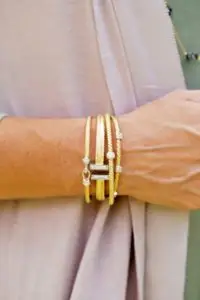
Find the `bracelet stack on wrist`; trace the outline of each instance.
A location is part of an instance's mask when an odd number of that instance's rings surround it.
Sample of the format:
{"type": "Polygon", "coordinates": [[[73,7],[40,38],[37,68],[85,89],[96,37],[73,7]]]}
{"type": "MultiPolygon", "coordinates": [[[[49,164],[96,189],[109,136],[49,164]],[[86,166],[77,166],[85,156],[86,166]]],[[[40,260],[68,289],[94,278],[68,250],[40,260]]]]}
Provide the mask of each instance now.
{"type": "Polygon", "coordinates": [[[121,133],[117,118],[108,114],[104,115],[106,116],[98,115],[96,119],[96,147],[95,158],[90,158],[90,145],[91,117],[87,118],[85,130],[85,155],[83,159],[84,167],[82,174],[83,181],[82,182],[84,187],[85,193],[85,199],[86,203],[91,203],[90,186],[95,182],[95,187],[96,199],[100,201],[108,200],[109,205],[113,205],[114,201],[117,196],[117,191],[119,183],[120,175],[122,171],[121,162],[121,149],[122,133],[121,133]],[[112,127],[115,131],[115,134],[113,135],[112,127]],[[106,195],[106,191],[108,191],[108,195],[106,195]]]}

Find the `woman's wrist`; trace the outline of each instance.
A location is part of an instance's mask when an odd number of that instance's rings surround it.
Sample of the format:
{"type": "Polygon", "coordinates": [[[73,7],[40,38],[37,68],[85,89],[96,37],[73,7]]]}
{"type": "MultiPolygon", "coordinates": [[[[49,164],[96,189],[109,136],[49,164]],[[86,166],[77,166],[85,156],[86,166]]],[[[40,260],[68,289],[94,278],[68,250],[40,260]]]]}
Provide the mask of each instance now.
{"type": "MultiPolygon", "coordinates": [[[[124,116],[121,116],[117,117],[119,125],[120,131],[122,131],[124,137],[121,144],[122,146],[122,173],[120,177],[119,184],[119,189],[118,193],[119,195],[126,194],[125,180],[125,176],[126,177],[124,173],[126,169],[125,162],[126,164],[125,153],[127,152],[126,143],[126,137],[127,135],[125,131],[126,117],[124,116]]],[[[90,131],[90,161],[94,162],[95,158],[96,145],[96,134],[98,134],[96,130],[96,117],[92,118],[92,119],[90,131]]],[[[80,161],[82,162],[82,158],[84,157],[84,143],[83,139],[85,138],[85,132],[84,132],[80,138],[81,140],[81,144],[82,146],[77,148],[79,154],[78,156],[80,161]]],[[[115,156],[117,155],[116,140],[115,136],[116,134],[115,130],[117,129],[115,127],[113,123],[112,129],[113,143],[113,151],[115,152],[115,156]]],[[[95,194],[95,185],[93,181],[91,181],[90,190],[91,194],[95,194]]],[[[82,128],[85,131],[86,122],[86,118],[83,118],[80,123],[82,128]]],[[[107,184],[106,186],[106,190],[105,191],[107,195],[109,192],[107,184]]],[[[83,196],[84,189],[84,186],[82,185],[81,191],[83,196]]],[[[82,168],[80,173],[80,167],[79,170],[80,175],[81,173],[84,167],[84,164],[82,164],[82,168]]],[[[83,130],[79,130],[80,133],[83,130]]],[[[105,151],[105,155],[106,157],[106,153],[105,151]]]]}
{"type": "MultiPolygon", "coordinates": [[[[1,162],[0,171],[0,198],[4,199],[13,198],[32,198],[60,196],[84,196],[84,187],[82,184],[82,173],[84,165],[82,160],[84,156],[85,132],[86,118],[74,119],[39,119],[11,118],[9,117],[2,121],[0,128],[1,132],[0,139],[1,162]]],[[[126,194],[125,180],[126,176],[127,150],[126,143],[127,145],[126,118],[123,116],[118,118],[120,127],[124,136],[122,143],[122,165],[123,169],[119,187],[119,194],[126,194]]],[[[91,125],[91,137],[90,154],[92,161],[95,157],[96,127],[96,118],[93,118],[91,125]]],[[[95,188],[93,183],[90,190],[94,194],[95,188]]],[[[116,150],[114,141],[114,152],[116,150]]],[[[113,137],[116,135],[113,130],[113,137]]]]}

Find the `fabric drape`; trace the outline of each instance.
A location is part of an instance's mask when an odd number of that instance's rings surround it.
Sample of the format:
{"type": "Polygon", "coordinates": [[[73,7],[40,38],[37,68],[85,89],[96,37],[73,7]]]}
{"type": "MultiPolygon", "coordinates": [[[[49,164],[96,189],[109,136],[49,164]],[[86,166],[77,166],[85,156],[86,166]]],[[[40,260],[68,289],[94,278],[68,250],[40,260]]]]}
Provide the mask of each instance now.
{"type": "MultiPolygon", "coordinates": [[[[45,117],[64,117],[94,115],[99,113],[112,112],[118,115],[132,110],[177,88],[184,88],[184,81],[170,22],[162,0],[106,0],[42,0],[28,1],[0,0],[0,111],[16,116],[45,117]]],[[[103,300],[179,300],[183,299],[187,247],[188,213],[143,204],[128,197],[123,197],[111,208],[105,203],[94,203],[88,206],[83,203],[83,199],[50,199],[1,201],[0,206],[0,298],[7,300],[28,299],[47,300],[103,300]]]]}

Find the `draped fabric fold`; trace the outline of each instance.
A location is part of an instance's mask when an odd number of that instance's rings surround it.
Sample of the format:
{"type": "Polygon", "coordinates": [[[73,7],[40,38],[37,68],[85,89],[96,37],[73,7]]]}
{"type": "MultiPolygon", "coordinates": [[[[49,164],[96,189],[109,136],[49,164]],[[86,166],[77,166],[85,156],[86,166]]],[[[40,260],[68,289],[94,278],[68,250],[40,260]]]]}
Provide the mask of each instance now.
{"type": "MultiPolygon", "coordinates": [[[[170,22],[162,0],[154,0],[150,2],[143,0],[92,0],[48,0],[23,1],[0,0],[0,111],[18,116],[63,117],[94,115],[108,111],[120,114],[130,111],[177,88],[184,88],[184,81],[170,22]]],[[[141,203],[124,196],[110,209],[106,203],[98,203],[87,206],[83,203],[83,199],[49,199],[0,202],[0,298],[8,300],[22,299],[53,300],[96,300],[100,299],[119,300],[183,300],[187,243],[188,214],[141,203]]]]}

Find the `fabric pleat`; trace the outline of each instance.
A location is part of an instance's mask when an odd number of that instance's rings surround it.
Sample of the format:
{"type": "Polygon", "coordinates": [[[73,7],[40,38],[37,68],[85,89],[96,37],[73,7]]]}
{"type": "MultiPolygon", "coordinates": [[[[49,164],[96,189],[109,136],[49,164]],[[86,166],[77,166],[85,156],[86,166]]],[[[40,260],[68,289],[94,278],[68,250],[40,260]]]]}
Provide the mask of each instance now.
{"type": "MultiPolygon", "coordinates": [[[[132,110],[175,89],[185,87],[183,76],[169,18],[163,0],[47,0],[28,1],[0,0],[0,111],[10,115],[34,117],[77,117],[112,112],[118,115],[132,110]]],[[[183,300],[187,246],[188,224],[188,214],[151,205],[146,205],[128,197],[121,197],[111,209],[107,203],[96,203],[85,205],[83,199],[74,198],[1,201],[0,206],[0,299],[9,300],[103,300],[183,300]]]]}

